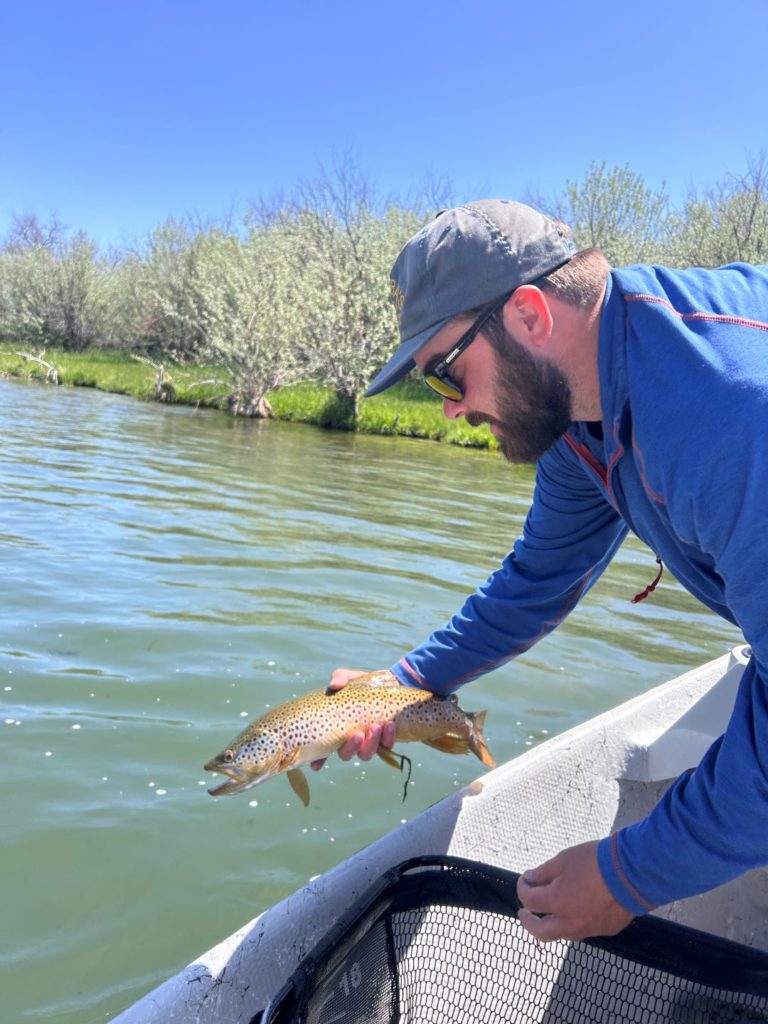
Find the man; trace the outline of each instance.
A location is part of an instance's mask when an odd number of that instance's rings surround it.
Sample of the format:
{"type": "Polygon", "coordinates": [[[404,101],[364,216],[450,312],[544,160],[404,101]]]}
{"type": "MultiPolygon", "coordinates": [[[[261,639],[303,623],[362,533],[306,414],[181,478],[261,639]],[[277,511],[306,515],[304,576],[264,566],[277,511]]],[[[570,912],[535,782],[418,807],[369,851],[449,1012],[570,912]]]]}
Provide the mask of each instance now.
{"type": "MultiPolygon", "coordinates": [[[[566,850],[520,879],[521,921],[538,939],[574,938],[619,932],[637,913],[718,886],[752,867],[768,863],[768,302],[768,269],[739,264],[714,270],[675,271],[647,265],[612,271],[597,249],[576,253],[563,226],[516,202],[480,201],[441,213],[405,246],[392,269],[392,289],[400,314],[401,345],[367,390],[374,395],[398,381],[415,365],[444,400],[444,415],[488,424],[510,461],[537,461],[536,488],[523,533],[501,566],[450,621],[392,667],[397,682],[444,694],[526,650],[558,624],[596,581],[631,528],[705,605],[741,628],[752,650],[729,727],[694,771],[678,779],[646,819],[602,840],[566,850]]],[[[392,724],[383,723],[349,741],[341,755],[371,757],[380,742],[391,746],[392,724]]],[[[340,669],[331,685],[341,686],[352,674],[340,669]]]]}

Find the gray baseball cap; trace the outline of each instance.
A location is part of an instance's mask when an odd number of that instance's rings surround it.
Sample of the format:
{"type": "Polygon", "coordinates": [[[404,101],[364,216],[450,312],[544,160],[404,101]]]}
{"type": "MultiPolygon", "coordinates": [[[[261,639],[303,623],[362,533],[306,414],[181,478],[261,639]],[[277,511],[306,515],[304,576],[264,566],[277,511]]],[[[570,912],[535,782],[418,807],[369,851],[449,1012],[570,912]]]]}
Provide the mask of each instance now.
{"type": "Polygon", "coordinates": [[[498,199],[475,201],[440,213],[405,245],[392,268],[390,283],[392,298],[399,312],[400,345],[365,392],[365,398],[374,395],[393,385],[413,368],[415,354],[443,327],[460,313],[481,305],[555,270],[569,261],[576,251],[563,225],[518,202],[498,199]]]}

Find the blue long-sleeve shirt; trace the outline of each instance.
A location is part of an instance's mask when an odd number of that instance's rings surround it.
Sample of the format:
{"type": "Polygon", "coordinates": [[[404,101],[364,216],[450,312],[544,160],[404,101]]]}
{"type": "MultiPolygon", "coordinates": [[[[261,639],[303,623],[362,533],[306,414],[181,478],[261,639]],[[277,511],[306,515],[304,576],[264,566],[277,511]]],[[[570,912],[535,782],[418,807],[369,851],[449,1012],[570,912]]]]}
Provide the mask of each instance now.
{"type": "Polygon", "coordinates": [[[524,651],[555,627],[598,579],[630,529],[650,547],[694,596],[741,629],[752,650],[729,728],[694,771],[678,779],[647,818],[602,841],[597,852],[601,873],[616,899],[634,913],[709,889],[768,861],[768,268],[737,264],[718,269],[677,271],[647,265],[611,272],[600,323],[599,370],[602,428],[578,422],[539,461],[533,501],[522,534],[505,560],[450,621],[392,667],[401,682],[444,694],[524,651]]]}

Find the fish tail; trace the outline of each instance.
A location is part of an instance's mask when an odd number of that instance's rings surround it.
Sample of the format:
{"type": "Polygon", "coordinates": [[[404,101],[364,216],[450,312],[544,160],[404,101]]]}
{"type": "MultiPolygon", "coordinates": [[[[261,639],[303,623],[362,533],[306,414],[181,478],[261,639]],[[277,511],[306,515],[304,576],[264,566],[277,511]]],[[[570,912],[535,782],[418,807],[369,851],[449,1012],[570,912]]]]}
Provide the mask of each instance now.
{"type": "Polygon", "coordinates": [[[495,761],[490,753],[484,739],[483,732],[487,711],[484,710],[479,712],[467,712],[468,716],[471,720],[472,724],[472,729],[468,741],[469,748],[481,761],[485,765],[490,768],[495,768],[495,761]]]}

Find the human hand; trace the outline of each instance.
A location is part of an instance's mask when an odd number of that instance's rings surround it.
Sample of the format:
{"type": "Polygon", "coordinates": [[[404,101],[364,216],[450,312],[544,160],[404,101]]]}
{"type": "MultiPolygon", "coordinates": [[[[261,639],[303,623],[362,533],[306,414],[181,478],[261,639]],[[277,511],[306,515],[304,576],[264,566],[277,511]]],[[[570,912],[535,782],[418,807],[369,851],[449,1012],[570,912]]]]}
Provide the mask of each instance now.
{"type": "Polygon", "coordinates": [[[518,881],[517,894],[523,906],[518,913],[518,918],[525,929],[536,938],[543,941],[558,939],[579,939],[595,936],[616,934],[629,924],[634,915],[615,900],[602,879],[597,862],[597,840],[568,848],[538,867],[525,872],[518,881]]]}
{"type": "MultiPolygon", "coordinates": [[[[390,721],[385,723],[375,723],[366,731],[361,730],[352,734],[338,751],[339,757],[345,762],[356,756],[365,761],[370,760],[377,752],[380,746],[391,748],[395,741],[395,723],[390,721]]],[[[361,670],[338,668],[332,674],[328,689],[334,692],[341,689],[353,680],[370,673],[361,670]]],[[[327,759],[323,758],[311,762],[312,769],[320,770],[327,759]]],[[[386,674],[391,677],[391,685],[401,685],[396,677],[390,673],[386,674]]]]}
{"type": "Polygon", "coordinates": [[[333,672],[327,689],[334,692],[341,689],[354,679],[370,674],[370,673],[364,670],[341,668],[336,668],[333,672]]]}

